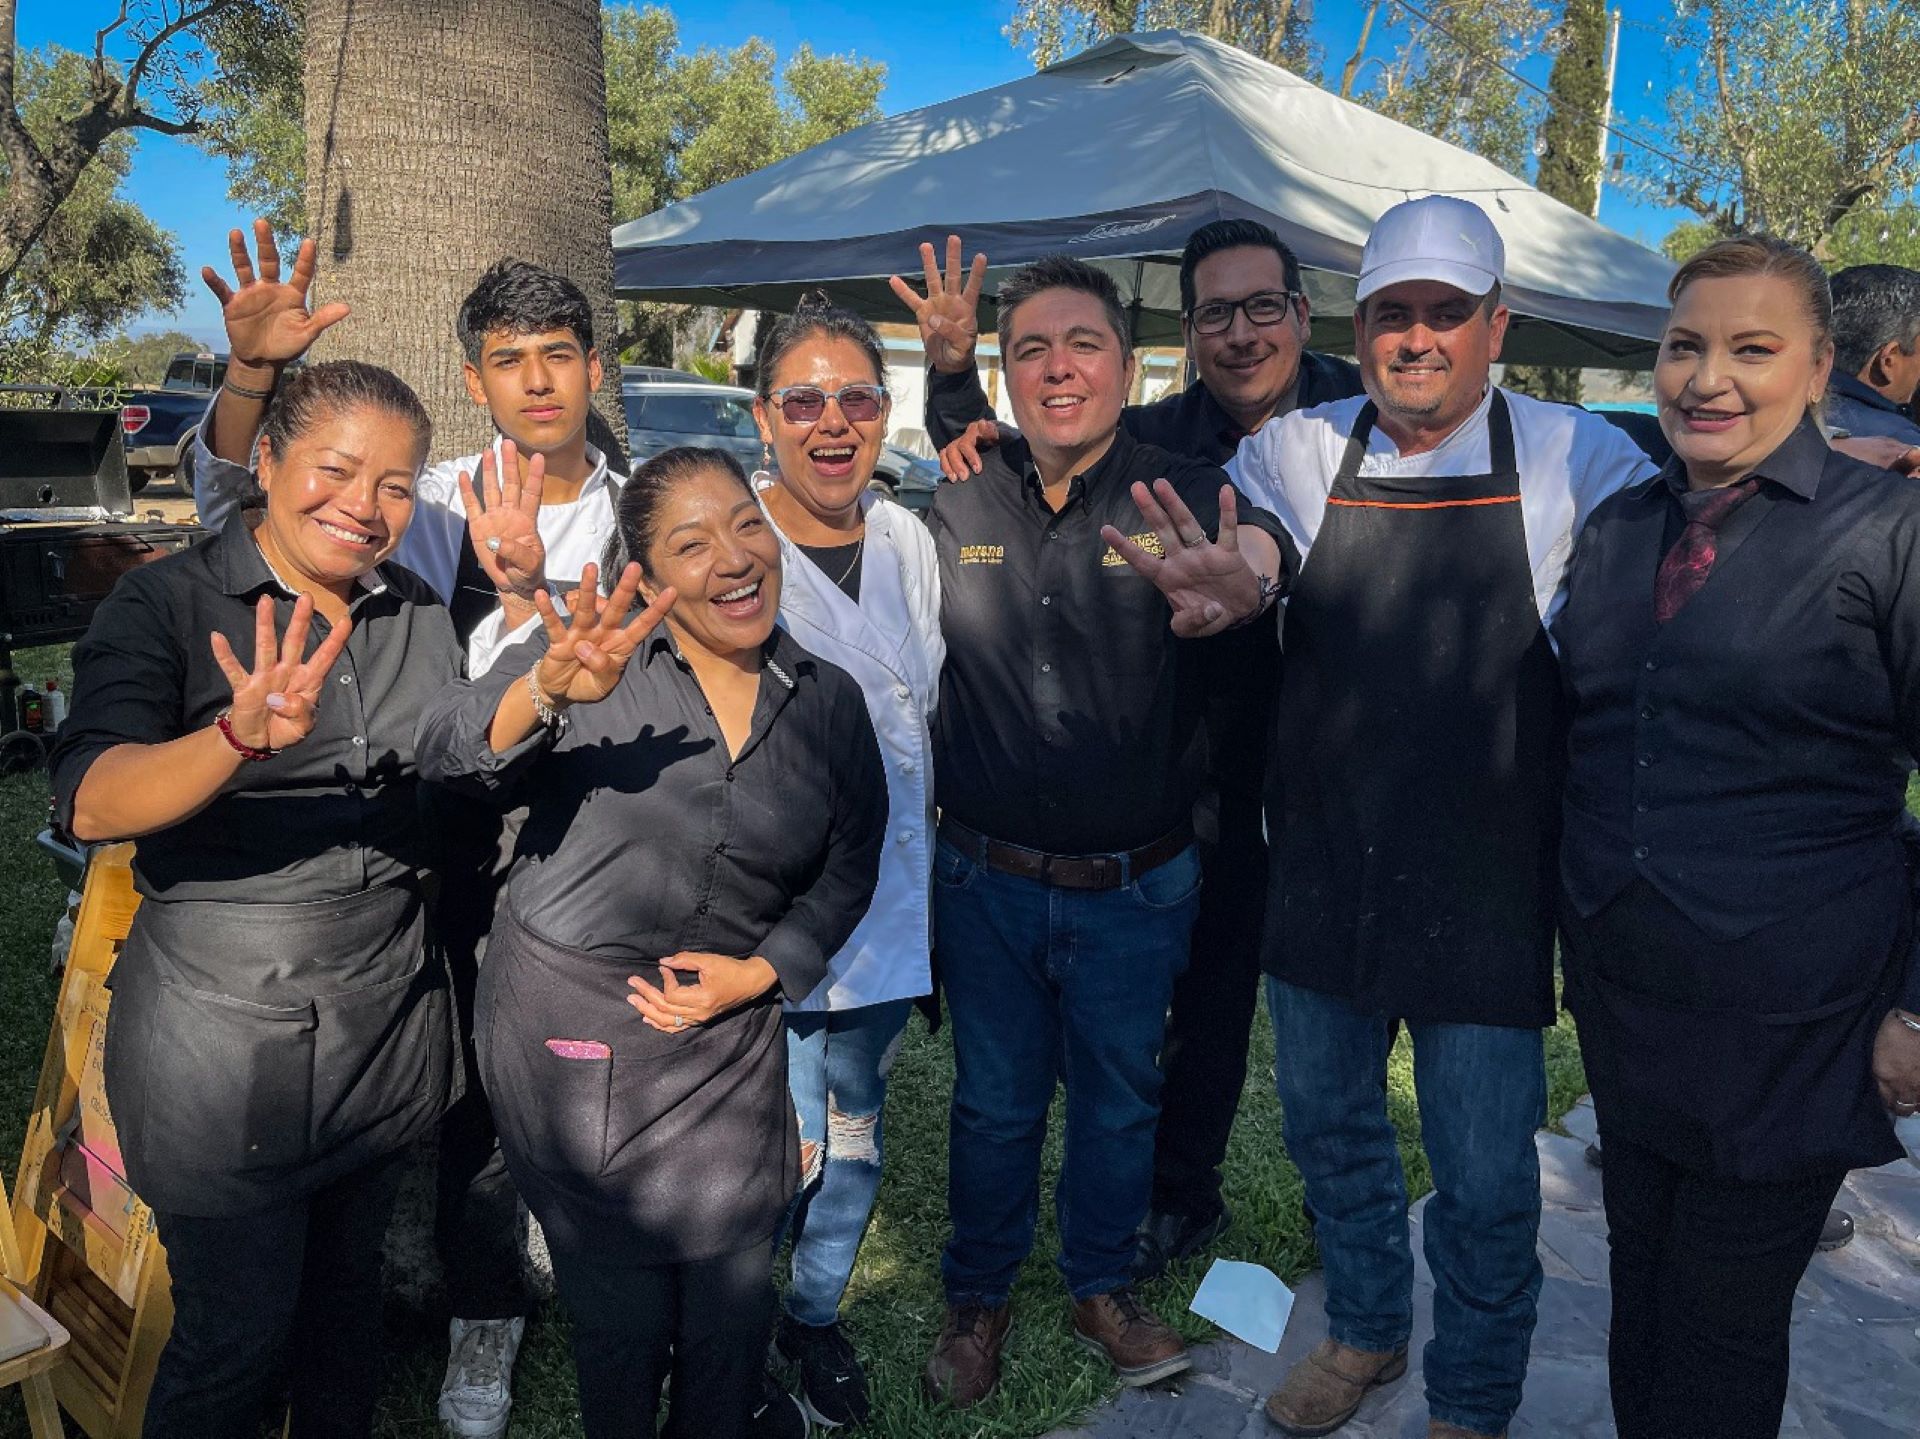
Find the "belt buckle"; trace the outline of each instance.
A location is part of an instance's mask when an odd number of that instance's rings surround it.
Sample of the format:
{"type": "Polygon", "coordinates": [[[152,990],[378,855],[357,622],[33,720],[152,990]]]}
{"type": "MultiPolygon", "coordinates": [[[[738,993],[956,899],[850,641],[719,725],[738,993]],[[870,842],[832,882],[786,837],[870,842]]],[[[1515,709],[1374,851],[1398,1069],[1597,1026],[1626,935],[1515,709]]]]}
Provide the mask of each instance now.
{"type": "Polygon", "coordinates": [[[1043,868],[1043,878],[1048,884],[1059,887],[1089,890],[1118,888],[1118,858],[1110,855],[1084,855],[1080,856],[1047,856],[1043,868]]]}

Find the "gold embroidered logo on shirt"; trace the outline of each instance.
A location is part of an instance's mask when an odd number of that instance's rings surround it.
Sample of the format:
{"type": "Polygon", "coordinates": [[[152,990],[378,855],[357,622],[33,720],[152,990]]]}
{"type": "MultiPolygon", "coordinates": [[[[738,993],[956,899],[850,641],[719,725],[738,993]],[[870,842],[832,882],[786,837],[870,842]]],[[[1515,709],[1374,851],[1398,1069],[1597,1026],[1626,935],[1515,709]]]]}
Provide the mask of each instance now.
{"type": "Polygon", "coordinates": [[[977,564],[999,565],[1004,563],[1005,555],[1005,546],[996,544],[971,544],[960,546],[958,562],[962,565],[977,564]]]}
{"type": "MultiPolygon", "coordinates": [[[[1134,543],[1151,555],[1164,558],[1165,554],[1164,548],[1157,533],[1148,531],[1128,536],[1134,543]]],[[[1126,566],[1126,561],[1119,552],[1110,547],[1103,554],[1101,564],[1105,567],[1126,566]]]]}

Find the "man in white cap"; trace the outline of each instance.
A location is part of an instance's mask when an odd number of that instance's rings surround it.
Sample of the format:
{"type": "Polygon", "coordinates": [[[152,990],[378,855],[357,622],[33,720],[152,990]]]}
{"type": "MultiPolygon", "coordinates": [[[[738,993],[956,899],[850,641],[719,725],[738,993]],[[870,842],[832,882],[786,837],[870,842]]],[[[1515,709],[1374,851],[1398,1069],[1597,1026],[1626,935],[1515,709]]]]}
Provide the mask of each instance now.
{"type": "Polygon", "coordinates": [[[1287,1435],[1326,1435],[1347,1422],[1368,1390],[1405,1373],[1414,1285],[1405,1182],[1385,1094],[1390,1021],[1402,1020],[1411,1036],[1422,1132],[1436,1190],[1422,1229],[1434,1283],[1434,1337],[1423,1352],[1431,1436],[1502,1435],[1520,1401],[1542,1272],[1535,1256],[1540,1200],[1533,1132],[1546,1118],[1542,1029],[1555,1021],[1553,903],[1561,742],[1558,665],[1548,638],[1578,526],[1604,497],[1655,472],[1629,438],[1599,417],[1490,386],[1509,318],[1501,302],[1504,244],[1486,212],[1458,198],[1431,196],[1386,211],[1365,246],[1353,322],[1366,395],[1282,416],[1245,441],[1228,470],[1249,499],[1278,515],[1302,556],[1288,591],[1277,723],[1265,801],[1272,856],[1264,953],[1287,1146],[1303,1175],[1325,1267],[1329,1335],[1266,1401],[1268,1418],[1287,1435]]]}

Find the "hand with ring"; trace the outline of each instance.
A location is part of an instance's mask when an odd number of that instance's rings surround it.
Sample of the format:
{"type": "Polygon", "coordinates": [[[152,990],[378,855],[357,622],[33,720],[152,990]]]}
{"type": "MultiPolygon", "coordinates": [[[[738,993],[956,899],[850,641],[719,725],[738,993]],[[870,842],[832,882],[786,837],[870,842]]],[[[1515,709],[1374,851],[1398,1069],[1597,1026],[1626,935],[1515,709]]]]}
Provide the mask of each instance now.
{"type": "Polygon", "coordinates": [[[1169,482],[1160,478],[1150,487],[1137,482],[1131,487],[1135,503],[1158,539],[1161,553],[1156,555],[1111,525],[1102,528],[1102,538],[1136,571],[1157,587],[1172,606],[1172,632],[1185,639],[1212,635],[1257,612],[1263,600],[1260,579],[1241,552],[1235,492],[1228,485],[1220,488],[1218,536],[1212,541],[1169,482]]]}
{"type": "Polygon", "coordinates": [[[1920,1021],[1918,1016],[1910,1022],[1901,1010],[1894,1010],[1885,1017],[1876,1035],[1872,1056],[1872,1075],[1883,1103],[1898,1119],[1920,1112],[1920,1030],[1912,1026],[1920,1021]]]}
{"type": "Polygon", "coordinates": [[[628,1001],[648,1025],[665,1033],[680,1033],[713,1020],[764,995],[778,984],[778,975],[765,959],[757,956],[743,959],[703,952],[680,952],[661,960],[661,983],[658,987],[637,976],[630,976],[628,1001]]]}
{"type": "Polygon", "coordinates": [[[478,491],[471,476],[463,471],[457,476],[475,557],[498,592],[528,600],[544,583],[545,546],[537,528],[545,478],[545,457],[537,452],[527,460],[523,482],[517,447],[510,439],[500,442],[498,463],[490,446],[481,459],[478,491]]]}

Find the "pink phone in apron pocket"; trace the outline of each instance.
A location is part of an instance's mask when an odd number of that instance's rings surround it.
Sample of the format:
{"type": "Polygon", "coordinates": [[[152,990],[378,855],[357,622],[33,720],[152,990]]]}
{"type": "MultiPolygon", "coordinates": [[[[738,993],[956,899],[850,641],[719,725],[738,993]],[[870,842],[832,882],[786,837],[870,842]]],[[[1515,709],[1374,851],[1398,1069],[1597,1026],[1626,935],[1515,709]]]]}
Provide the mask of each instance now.
{"type": "Polygon", "coordinates": [[[545,1040],[545,1047],[559,1058],[571,1060],[605,1060],[611,1058],[611,1049],[607,1044],[598,1041],[555,1038],[545,1040]]]}

